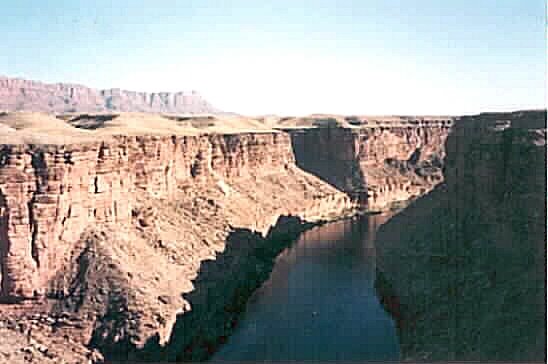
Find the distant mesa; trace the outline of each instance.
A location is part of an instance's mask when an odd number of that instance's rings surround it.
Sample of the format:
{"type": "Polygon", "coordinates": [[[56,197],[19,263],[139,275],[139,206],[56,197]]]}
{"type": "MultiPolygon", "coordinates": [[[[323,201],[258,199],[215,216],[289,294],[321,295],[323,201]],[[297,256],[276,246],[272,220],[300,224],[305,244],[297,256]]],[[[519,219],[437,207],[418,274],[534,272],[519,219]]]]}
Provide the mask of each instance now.
{"type": "Polygon", "coordinates": [[[99,90],[86,87],[81,85],[61,83],[51,84],[30,80],[0,76],[0,111],[31,111],[53,113],[98,113],[115,111],[120,112],[134,112],[188,114],[216,114],[220,112],[194,90],[174,93],[166,92],[151,93],[122,90],[118,88],[99,90]]]}

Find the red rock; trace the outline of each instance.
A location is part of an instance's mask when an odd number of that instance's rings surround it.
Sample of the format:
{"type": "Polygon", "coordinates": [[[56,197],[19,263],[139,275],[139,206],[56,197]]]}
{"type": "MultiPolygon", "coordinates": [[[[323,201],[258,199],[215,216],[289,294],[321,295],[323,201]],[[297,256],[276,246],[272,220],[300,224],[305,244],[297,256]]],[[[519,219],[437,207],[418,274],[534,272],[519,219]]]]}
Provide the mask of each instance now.
{"type": "Polygon", "coordinates": [[[405,201],[428,192],[437,184],[443,181],[441,162],[445,155],[444,143],[451,128],[452,120],[427,120],[420,123],[402,122],[390,126],[368,125],[358,128],[331,127],[323,128],[288,129],[291,135],[298,165],[307,171],[313,173],[332,185],[358,199],[371,210],[384,210],[396,201],[405,201]]]}
{"type": "MultiPolygon", "coordinates": [[[[29,298],[41,292],[63,263],[65,257],[86,227],[96,224],[112,223],[122,226],[130,224],[132,207],[138,195],[169,199],[179,186],[200,184],[213,185],[218,181],[266,176],[276,174],[285,175],[287,166],[295,164],[288,135],[280,132],[225,135],[216,134],[199,136],[163,137],[153,136],[117,137],[101,142],[60,146],[4,145],[1,152],[6,161],[0,168],[1,227],[0,236],[2,279],[2,295],[29,298]]],[[[329,201],[309,201],[301,206],[307,216],[313,216],[329,206],[343,206],[350,201],[341,199],[343,195],[333,195],[329,201]]],[[[256,220],[256,229],[266,229],[272,222],[268,218],[256,220]]],[[[149,226],[151,219],[142,218],[142,226],[149,226]]]]}

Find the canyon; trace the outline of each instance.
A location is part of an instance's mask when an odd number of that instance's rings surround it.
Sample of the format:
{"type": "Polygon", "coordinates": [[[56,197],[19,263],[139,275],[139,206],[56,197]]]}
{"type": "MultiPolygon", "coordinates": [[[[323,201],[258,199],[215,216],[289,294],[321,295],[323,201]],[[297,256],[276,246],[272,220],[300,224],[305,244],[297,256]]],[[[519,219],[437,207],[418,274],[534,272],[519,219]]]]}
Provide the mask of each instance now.
{"type": "Polygon", "coordinates": [[[383,211],[398,201],[402,202],[416,198],[428,191],[442,181],[442,162],[445,155],[444,143],[453,123],[453,118],[398,118],[394,120],[382,120],[373,122],[366,119],[354,117],[351,124],[340,122],[345,127],[332,126],[328,124],[324,127],[307,129],[297,128],[284,130],[290,133],[298,166],[307,171],[320,177],[325,181],[367,206],[369,210],[383,211]]]}
{"type": "MultiPolygon", "coordinates": [[[[305,118],[280,118],[273,121],[233,116],[194,117],[136,113],[80,114],[58,115],[18,112],[0,114],[0,267],[1,277],[0,334],[16,338],[7,348],[0,344],[0,354],[7,360],[54,362],[62,357],[68,362],[100,362],[104,360],[201,360],[208,357],[230,331],[248,297],[267,277],[277,254],[304,230],[312,226],[354,215],[357,211],[376,212],[411,204],[381,227],[379,271],[385,283],[379,290],[385,299],[394,296],[413,312],[426,308],[411,307],[421,293],[411,268],[419,272],[429,268],[407,250],[415,241],[437,243],[429,236],[402,243],[403,235],[427,231],[431,220],[445,226],[452,217],[465,224],[492,226],[484,234],[491,234],[513,214],[503,214],[519,207],[521,223],[533,223],[530,238],[522,240],[522,226],[512,235],[498,230],[502,248],[521,255],[513,246],[534,247],[537,268],[545,242],[541,236],[546,219],[540,208],[545,198],[545,182],[540,173],[545,170],[545,112],[532,112],[456,117],[345,117],[324,115],[305,118]],[[446,216],[427,203],[444,200],[441,210],[451,212],[446,216]],[[467,217],[461,211],[475,211],[467,217]]],[[[411,359],[419,358],[419,351],[410,341],[413,333],[400,328],[402,352],[411,359]]],[[[413,314],[386,306],[405,323],[413,314]]],[[[457,246],[468,238],[453,235],[446,245],[457,246]]],[[[480,241],[472,243],[479,249],[486,249],[480,241]]]]}
{"type": "MultiPolygon", "coordinates": [[[[72,309],[80,315],[92,316],[88,333],[83,333],[85,343],[105,332],[108,337],[100,340],[117,342],[133,335],[132,342],[138,343],[157,333],[163,341],[168,338],[175,315],[189,304],[180,298],[182,293],[190,291],[201,261],[223,250],[228,234],[244,227],[265,234],[280,216],[298,216],[312,220],[353,208],[347,196],[296,168],[288,135],[278,131],[233,134],[105,136],[104,141],[88,141],[87,130],[76,130],[71,144],[4,144],[2,154],[2,248],[1,253],[2,295],[8,302],[37,297],[55,298],[51,310],[65,312],[72,309]],[[124,312],[109,323],[105,318],[110,305],[121,305],[124,312]],[[130,329],[131,320],[118,321],[125,315],[145,316],[130,329]],[[113,329],[109,324],[122,326],[113,329]]],[[[20,114],[13,118],[8,114],[3,117],[4,124],[15,128],[34,121],[33,115],[20,114]]],[[[39,122],[55,124],[58,119],[41,115],[39,122]]]]}
{"type": "MultiPolygon", "coordinates": [[[[291,173],[298,170],[298,165],[331,182],[336,187],[352,196],[365,186],[365,180],[370,181],[364,204],[374,209],[387,208],[387,201],[404,201],[423,193],[440,180],[442,147],[448,128],[427,124],[427,126],[396,126],[389,130],[375,127],[357,131],[343,127],[300,130],[295,133],[257,131],[253,133],[155,136],[147,135],[125,136],[113,135],[103,141],[76,143],[58,145],[4,144],[0,153],[1,167],[0,171],[3,231],[6,246],[2,254],[2,295],[18,298],[28,298],[42,294],[47,283],[62,264],[62,258],[87,227],[94,224],[129,224],[133,215],[143,225],[137,205],[138,200],[152,199],[175,200],[178,190],[203,189],[215,187],[229,197],[232,184],[239,185],[250,180],[267,181],[270,176],[288,177],[284,184],[291,184],[291,173]],[[431,158],[438,163],[431,174],[421,173],[424,183],[416,182],[424,164],[432,166],[431,158]],[[342,167],[334,172],[317,170],[318,165],[342,167]],[[320,156],[318,164],[310,163],[323,149],[325,160],[320,156]],[[356,173],[363,175],[358,181],[352,180],[356,173]],[[358,172],[351,167],[352,163],[358,165],[358,172]]],[[[333,188],[321,186],[325,191],[312,191],[302,207],[302,217],[309,220],[331,209],[350,208],[353,200],[333,188]]],[[[248,213],[246,227],[263,233],[279,215],[292,215],[296,211],[290,207],[267,218],[258,211],[248,213]]],[[[25,122],[7,114],[3,117],[5,126],[25,122]]]]}

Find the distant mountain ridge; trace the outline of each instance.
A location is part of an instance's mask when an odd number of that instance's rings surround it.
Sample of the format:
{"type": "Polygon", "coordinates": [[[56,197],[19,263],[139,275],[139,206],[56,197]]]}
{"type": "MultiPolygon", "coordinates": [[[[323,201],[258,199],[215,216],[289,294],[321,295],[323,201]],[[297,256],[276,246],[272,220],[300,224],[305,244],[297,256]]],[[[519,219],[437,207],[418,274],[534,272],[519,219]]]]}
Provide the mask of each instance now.
{"type": "Polygon", "coordinates": [[[0,76],[0,111],[30,111],[54,113],[80,112],[84,113],[107,112],[156,112],[180,114],[211,114],[220,112],[195,91],[185,92],[163,92],[153,93],[129,91],[115,88],[111,89],[99,90],[76,84],[62,83],[51,84],[30,80],[0,76]]]}

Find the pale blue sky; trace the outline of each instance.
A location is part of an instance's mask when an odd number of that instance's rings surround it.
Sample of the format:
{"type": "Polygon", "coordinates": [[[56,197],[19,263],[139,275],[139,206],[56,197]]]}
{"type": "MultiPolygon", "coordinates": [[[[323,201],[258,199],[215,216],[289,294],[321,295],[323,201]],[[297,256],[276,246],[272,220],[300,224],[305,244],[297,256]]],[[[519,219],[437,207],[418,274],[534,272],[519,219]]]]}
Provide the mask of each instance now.
{"type": "Polygon", "coordinates": [[[3,0],[0,26],[3,50],[0,54],[0,74],[52,82],[74,82],[97,88],[115,87],[143,91],[171,91],[196,89],[221,109],[248,114],[303,114],[319,112],[355,114],[459,114],[486,111],[544,107],[546,70],[545,4],[543,0],[422,0],[301,1],[297,0],[259,1],[171,1],[119,0],[115,1],[3,0]]]}

